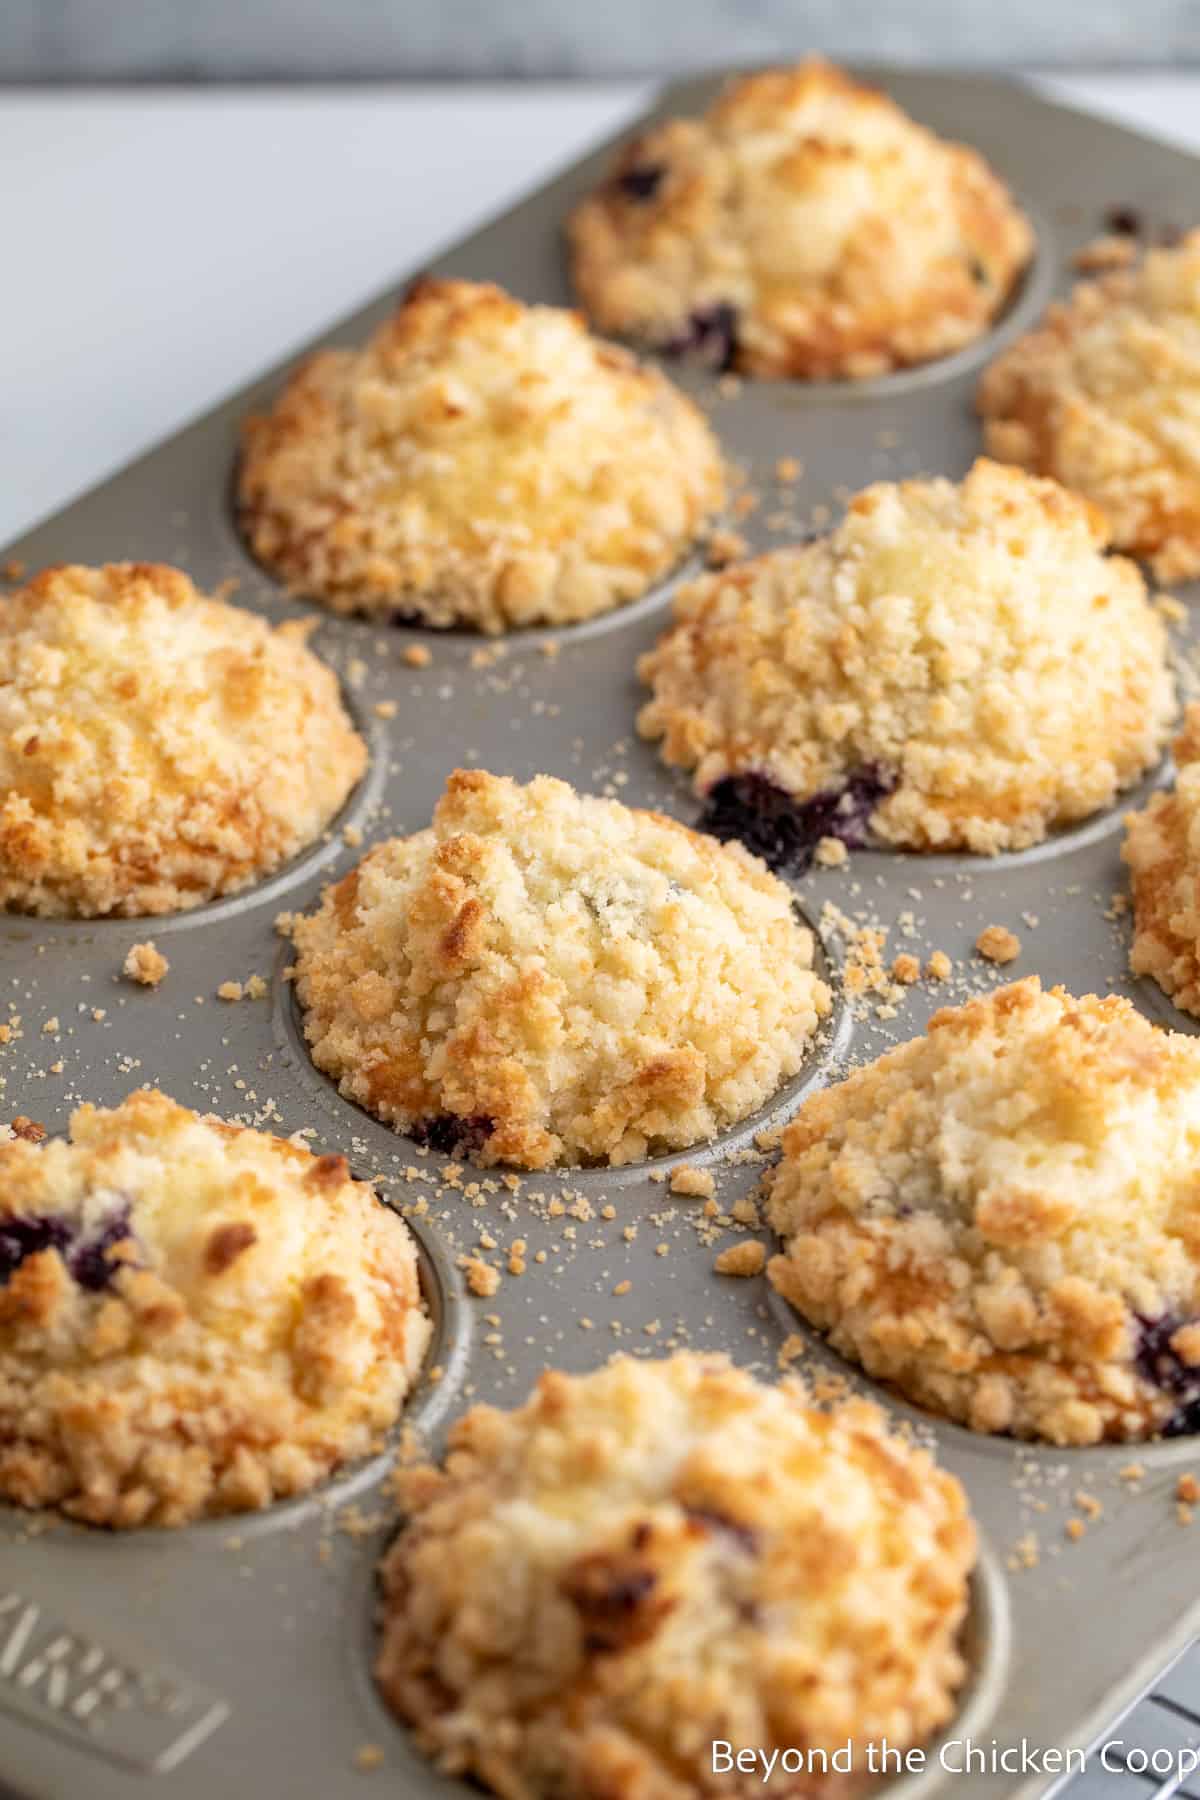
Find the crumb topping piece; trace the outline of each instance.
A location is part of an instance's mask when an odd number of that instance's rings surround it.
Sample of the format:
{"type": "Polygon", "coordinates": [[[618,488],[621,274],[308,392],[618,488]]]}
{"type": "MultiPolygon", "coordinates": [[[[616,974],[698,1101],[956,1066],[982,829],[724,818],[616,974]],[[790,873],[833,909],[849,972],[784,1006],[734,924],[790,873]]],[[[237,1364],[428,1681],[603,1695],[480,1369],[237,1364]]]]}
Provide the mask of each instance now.
{"type": "Polygon", "coordinates": [[[886,97],[817,57],[793,67],[766,71],[732,82],[704,116],[668,119],[624,146],[604,184],[578,208],[568,223],[574,283],[599,328],[647,340],[660,350],[758,376],[861,378],[949,353],[979,336],[1005,303],[1033,249],[1032,229],[1003,184],[974,150],[935,137],[886,97]]]}
{"type": "Polygon", "coordinates": [[[131,945],[122,965],[122,973],[128,979],[145,986],[157,986],[169,971],[170,964],[165,956],[158,951],[152,939],[131,945]]]}
{"type": "Polygon", "coordinates": [[[292,588],[341,612],[498,632],[517,626],[577,622],[632,600],[673,567],[724,500],[724,474],[717,444],[699,410],[659,372],[590,335],[576,313],[544,306],[527,306],[492,285],[429,279],[420,281],[362,349],[322,350],[298,367],[270,412],[247,422],[238,488],[243,528],[254,553],[292,588]]]}
{"type": "MultiPolygon", "coordinates": [[[[383,1627],[376,1672],[384,1696],[444,1773],[476,1779],[496,1794],[542,1800],[567,1795],[671,1797],[761,1793],[761,1774],[713,1776],[712,1740],[769,1752],[773,1747],[920,1742],[948,1718],[965,1671],[958,1645],[976,1544],[962,1488],[923,1452],[888,1434],[879,1410],[860,1400],[821,1412],[793,1376],[769,1388],[717,1357],[680,1354],[650,1363],[622,1357],[583,1377],[546,1373],[528,1401],[513,1413],[477,1406],[453,1428],[446,1468],[418,1467],[401,1478],[405,1523],[383,1566],[383,1627]]],[[[844,1794],[844,1778],[804,1780],[805,1795],[844,1794]]]]}
{"type": "Polygon", "coordinates": [[[539,1169],[561,1161],[626,1162],[705,1141],[755,1110],[798,1069],[831,997],[812,969],[813,937],[797,920],[787,888],[738,846],[724,846],[659,815],[578,793],[545,775],[524,786],[476,769],[453,773],[428,830],[381,844],[325,896],[317,914],[293,920],[298,994],[314,1062],[337,1080],[342,1093],[436,1152],[539,1169]]]}
{"type": "Polygon", "coordinates": [[[653,692],[637,721],[668,763],[691,770],[710,830],[741,837],[778,865],[799,865],[832,834],[855,846],[874,838],[916,849],[966,849],[987,854],[1026,846],[1108,804],[1158,758],[1175,710],[1165,629],[1134,563],[1105,555],[1107,532],[1096,510],[1053,483],[980,459],[960,485],[941,479],[876,484],[856,496],[834,532],[804,546],[774,551],[678,590],[672,625],[638,667],[653,692]]]}
{"type": "Polygon", "coordinates": [[[83,1105],[72,1117],[69,1139],[0,1143],[0,1497],[24,1507],[52,1507],[88,1523],[113,1527],[179,1525],[200,1517],[255,1509],[312,1487],[345,1461],[381,1447],[421,1363],[430,1335],[412,1238],[403,1222],[335,1156],[317,1156],[287,1141],[196,1114],[147,1088],[110,1111],[83,1105]]]}
{"type": "Polygon", "coordinates": [[[1123,997],[1073,997],[1030,978],[934,1016],[929,1031],[805,1102],[783,1137],[784,1156],[769,1199],[768,1219],[785,1244],[768,1269],[774,1285],[837,1349],[923,1405],[979,1430],[1078,1444],[1200,1429],[1200,1239],[1194,1221],[1196,1146],[1200,1132],[1200,1041],[1151,1026],[1123,997]]]}
{"type": "Polygon", "coordinates": [[[365,771],[366,750],[343,708],[335,675],[306,648],[310,624],[293,620],[274,628],[256,614],[201,595],[185,574],[160,564],[114,564],[95,569],[76,565],[48,569],[18,593],[0,599],[0,906],[49,917],[172,913],[248,885],[315,840],[365,771]]]}

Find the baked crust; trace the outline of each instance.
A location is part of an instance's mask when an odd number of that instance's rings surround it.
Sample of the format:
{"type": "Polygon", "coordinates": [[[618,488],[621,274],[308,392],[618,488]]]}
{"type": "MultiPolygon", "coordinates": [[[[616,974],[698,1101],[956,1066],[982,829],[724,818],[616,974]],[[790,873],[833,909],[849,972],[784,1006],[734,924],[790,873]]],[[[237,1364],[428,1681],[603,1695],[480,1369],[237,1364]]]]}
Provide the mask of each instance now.
{"type": "Polygon", "coordinates": [[[352,1101],[435,1147],[535,1169],[571,1160],[622,1162],[703,1141],[752,1112],[795,1072],[831,999],[812,969],[812,936],[797,920],[785,886],[738,846],[722,845],[659,815],[576,793],[563,782],[541,775],[525,786],[475,769],[453,773],[428,830],[382,843],[325,895],[318,913],[295,921],[297,990],[313,1059],[352,1101]]]}
{"type": "Polygon", "coordinates": [[[1002,353],[983,375],[978,397],[988,451],[995,456],[1055,477],[1098,504],[1109,518],[1117,547],[1149,560],[1158,579],[1173,582],[1200,577],[1200,230],[1192,230],[1176,247],[1149,249],[1140,263],[1077,284],[1069,301],[1052,305],[1041,324],[1002,353]]]}
{"type": "Polygon", "coordinates": [[[962,848],[985,853],[1024,847],[1110,803],[1159,757],[1175,710],[1165,627],[1134,563],[1102,554],[1108,538],[1100,514],[1056,484],[980,459],[960,485],[943,479],[874,484],[852,499],[843,522],[828,536],[707,575],[677,591],[673,624],[638,666],[654,694],[638,715],[641,734],[660,739],[664,761],[690,770],[702,795],[728,776],[757,775],[801,804],[838,795],[868,772],[876,785],[869,826],[882,841],[921,850],[962,848]]]}
{"type": "Polygon", "coordinates": [[[860,1400],[822,1413],[794,1378],[767,1388],[719,1357],[681,1354],[651,1363],[623,1357],[584,1377],[547,1372],[526,1404],[509,1413],[478,1406],[453,1428],[446,1469],[416,1468],[401,1478],[405,1525],[383,1564],[383,1624],[376,1673],[385,1698],[445,1772],[474,1777],[506,1800],[692,1800],[696,1796],[771,1794],[825,1800],[860,1789],[868,1741],[909,1747],[947,1720],[965,1670],[957,1645],[976,1543],[963,1489],[924,1452],[888,1434],[879,1410],[860,1400]],[[859,1776],[809,1774],[713,1773],[713,1740],[768,1753],[794,1746],[831,1751],[851,1737],[859,1747],[859,1776]]]}
{"type": "Polygon", "coordinates": [[[699,410],[658,371],[590,335],[577,314],[545,306],[527,307],[495,286],[429,278],[419,282],[361,350],[323,350],[299,366],[269,413],[247,421],[238,487],[243,529],[253,553],[291,587],[339,612],[408,617],[433,626],[465,625],[492,633],[534,623],[566,624],[591,617],[638,597],[682,558],[724,498],[724,473],[716,442],[699,410]]]}
{"type": "Polygon", "coordinates": [[[109,1111],[82,1105],[71,1118],[70,1140],[11,1138],[0,1150],[0,1493],[21,1507],[52,1507],[95,1526],[176,1526],[200,1517],[255,1509],[312,1487],[345,1461],[381,1447],[423,1358],[431,1330],[420,1295],[415,1246],[406,1227],[337,1156],[316,1156],[287,1141],[196,1114],[147,1088],[109,1111]]]}
{"type": "Polygon", "coordinates": [[[1134,974],[1151,976],[1182,1010],[1200,1016],[1200,702],[1186,708],[1184,727],[1173,746],[1177,775],[1174,790],[1154,793],[1144,810],[1127,815],[1123,859],[1130,868],[1134,907],[1134,935],[1129,962],[1134,974]]]}
{"type": "Polygon", "coordinates": [[[114,564],[99,568],[64,566],[47,570],[19,592],[0,600],[0,906],[46,916],[142,915],[178,911],[250,884],[317,839],[366,768],[366,748],[343,709],[336,677],[305,645],[312,621],[272,626],[254,614],[201,595],[183,572],[159,564],[114,564]]]}
{"type": "Polygon", "coordinates": [[[926,1407],[979,1430],[1074,1445],[1195,1430],[1200,1422],[1200,1227],[1196,1211],[1196,1145],[1200,1124],[1200,1041],[1152,1027],[1123,997],[1072,996],[1033,977],[934,1016],[927,1035],[907,1043],[806,1102],[787,1131],[767,1213],[786,1248],[768,1264],[772,1283],[837,1349],[926,1407]]]}
{"type": "Polygon", "coordinates": [[[639,338],[667,350],[704,352],[753,376],[862,378],[946,354],[979,337],[1003,306],[1033,251],[1033,231],[1001,181],[974,150],[935,138],[883,94],[854,82],[840,69],[816,59],[734,81],[701,119],[668,119],[624,147],[607,181],[574,212],[568,226],[574,283],[599,329],[639,338]]]}

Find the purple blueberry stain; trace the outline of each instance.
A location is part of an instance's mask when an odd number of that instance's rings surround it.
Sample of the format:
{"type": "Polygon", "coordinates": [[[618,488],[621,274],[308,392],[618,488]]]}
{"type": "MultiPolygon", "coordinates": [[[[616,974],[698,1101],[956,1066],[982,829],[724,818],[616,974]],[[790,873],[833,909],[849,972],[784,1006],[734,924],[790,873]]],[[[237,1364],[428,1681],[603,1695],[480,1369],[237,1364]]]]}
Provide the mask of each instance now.
{"type": "Polygon", "coordinates": [[[863,848],[870,840],[870,821],[876,807],[895,787],[895,778],[873,765],[860,769],[840,787],[824,790],[801,802],[762,773],[750,773],[725,777],[710,789],[698,828],[724,841],[737,839],[777,871],[804,872],[810,864],[817,844],[822,837],[837,837],[850,848],[863,848]]]}
{"type": "Polygon", "coordinates": [[[1179,1402],[1161,1430],[1161,1435],[1168,1438],[1200,1432],[1200,1368],[1185,1363],[1171,1344],[1171,1339],[1183,1326],[1198,1323],[1169,1313],[1155,1319],[1137,1314],[1138,1331],[1134,1360],[1136,1369],[1143,1379],[1179,1402]]]}
{"type": "Polygon", "coordinates": [[[49,1249],[64,1253],[73,1236],[73,1229],[66,1220],[59,1218],[16,1215],[8,1218],[0,1225],[0,1285],[5,1285],[26,1260],[49,1249]]]}
{"type": "Polygon", "coordinates": [[[694,360],[717,372],[727,372],[733,367],[736,356],[738,316],[736,308],[727,302],[719,302],[694,310],[689,317],[685,330],[666,343],[665,354],[694,360]]]}
{"type": "Polygon", "coordinates": [[[495,1121],[489,1117],[482,1115],[464,1117],[450,1114],[440,1114],[416,1121],[409,1129],[407,1134],[418,1146],[442,1155],[464,1157],[472,1157],[481,1151],[494,1129],[495,1121]]]}
{"type": "Polygon", "coordinates": [[[78,1285],[91,1292],[100,1292],[109,1286],[121,1263],[110,1254],[118,1244],[132,1237],[129,1203],[125,1203],[95,1232],[80,1237],[67,1254],[67,1265],[78,1285]]]}
{"type": "Polygon", "coordinates": [[[75,1282],[88,1292],[100,1292],[109,1286],[120,1264],[112,1258],[111,1252],[116,1245],[131,1236],[129,1204],[125,1203],[96,1230],[82,1232],[76,1225],[60,1216],[13,1216],[0,1223],[0,1285],[5,1285],[28,1258],[52,1249],[58,1252],[75,1282]]]}
{"type": "Polygon", "coordinates": [[[616,177],[616,187],[627,198],[643,204],[654,198],[662,184],[666,172],[663,164],[644,163],[631,166],[616,177]]]}

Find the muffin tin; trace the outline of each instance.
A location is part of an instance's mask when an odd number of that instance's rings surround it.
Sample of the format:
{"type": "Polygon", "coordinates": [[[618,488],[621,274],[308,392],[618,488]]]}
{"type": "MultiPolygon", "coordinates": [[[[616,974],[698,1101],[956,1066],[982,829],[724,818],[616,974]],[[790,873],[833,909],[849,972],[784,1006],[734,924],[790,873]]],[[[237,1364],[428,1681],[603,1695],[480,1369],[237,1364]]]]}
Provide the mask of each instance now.
{"type": "MultiPolygon", "coordinates": [[[[473,762],[523,779],[541,771],[694,821],[699,805],[634,732],[636,658],[668,620],[672,581],[637,603],[579,626],[492,639],[326,618],[312,643],[339,671],[371,752],[370,771],[325,841],[256,888],[173,918],[79,923],[0,919],[3,995],[21,1015],[23,1035],[0,1053],[5,1118],[23,1111],[58,1132],[79,1100],[110,1104],[149,1081],[182,1101],[343,1153],[412,1217],[438,1337],[406,1419],[437,1450],[447,1423],[476,1399],[514,1405],[546,1364],[583,1371],[618,1349],[721,1348],[770,1377],[789,1334],[865,1390],[761,1281],[720,1278],[695,1225],[701,1210],[650,1177],[753,1149],[755,1133],[786,1118],[808,1089],[914,1032],[960,988],[921,982],[886,1020],[842,998],[803,1071],[766,1109],[709,1148],[627,1168],[523,1177],[520,1194],[470,1195],[433,1179],[442,1166],[339,1097],[306,1055],[275,915],[312,906],[327,879],[376,838],[422,827],[453,766],[473,762]],[[478,1248],[503,1272],[513,1239],[526,1240],[526,1269],[485,1300],[468,1295],[457,1258],[478,1248]],[[158,990],[135,989],[118,973],[131,944],[151,937],[171,964],[158,990]],[[256,972],[270,979],[269,998],[223,1004],[215,989],[256,972]],[[431,652],[425,668],[405,661],[414,644],[431,652]]],[[[173,1800],[203,1800],[234,1784],[262,1795],[464,1794],[417,1756],[371,1686],[375,1564],[390,1529],[386,1456],[347,1470],[313,1497],[180,1530],[106,1534],[8,1511],[0,1524],[0,1780],[18,1795],[126,1795],[135,1770],[173,1800]]],[[[967,1485],[984,1542],[967,1636],[972,1672],[948,1739],[1082,1751],[1200,1628],[1173,1485],[1200,1457],[1195,1441],[1063,1451],[977,1437],[881,1396],[967,1485]],[[1065,1535],[1081,1489],[1104,1507],[1077,1543],[1065,1535]]],[[[1193,219],[1198,165],[1186,155],[989,79],[879,72],[876,78],[922,123],[976,145],[1013,187],[1038,229],[1038,255],[999,326],[970,349],[928,366],[857,385],[726,382],[678,368],[762,502],[738,527],[756,548],[785,542],[847,489],[920,471],[961,475],[981,446],[971,395],[982,365],[1071,281],[1070,259],[1116,205],[1137,212],[1151,235],[1193,219]],[[803,479],[781,487],[773,471],[781,456],[804,463],[803,479]]],[[[973,987],[1032,972],[1079,990],[1117,987],[1160,1023],[1195,1030],[1152,985],[1126,976],[1127,928],[1108,903],[1121,890],[1121,806],[1030,850],[993,859],[869,852],[792,884],[835,979],[846,947],[821,918],[825,902],[890,929],[889,951],[946,949],[962,969],[983,926],[1006,923],[1023,939],[1020,959],[1002,972],[975,961],[973,987]]],[[[240,545],[229,498],[241,419],[278,390],[281,367],[6,550],[26,565],[133,558],[177,562],[207,591],[235,577],[235,600],[278,620],[312,610],[284,597],[240,545]]],[[[436,262],[436,272],[498,281],[526,300],[568,301],[560,227],[567,211],[608,165],[608,145],[436,262]]],[[[978,1798],[1050,1793],[1060,1775],[992,1767],[970,1778],[978,1798]]],[[[890,1784],[906,1800],[955,1790],[934,1746],[926,1770],[890,1784]]],[[[762,1159],[733,1157],[718,1179],[723,1206],[758,1182],[762,1159]]],[[[703,107],[719,84],[713,77],[668,89],[654,115],[703,107]]],[[[395,304],[395,288],[321,340],[355,343],[395,304]]],[[[1189,653],[1187,625],[1173,628],[1182,668],[1189,653]]],[[[1170,777],[1164,764],[1124,804],[1170,777]]]]}

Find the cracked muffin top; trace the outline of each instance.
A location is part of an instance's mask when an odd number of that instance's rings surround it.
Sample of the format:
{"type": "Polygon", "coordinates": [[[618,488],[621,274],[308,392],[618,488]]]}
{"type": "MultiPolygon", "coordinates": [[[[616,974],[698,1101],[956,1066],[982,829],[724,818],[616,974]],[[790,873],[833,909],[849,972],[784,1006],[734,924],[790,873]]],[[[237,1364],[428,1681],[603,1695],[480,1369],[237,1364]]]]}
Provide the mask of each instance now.
{"type": "Polygon", "coordinates": [[[1134,935],[1129,962],[1134,974],[1151,976],[1181,1009],[1200,1017],[1200,702],[1187,707],[1183,730],[1172,746],[1177,773],[1173,791],[1154,793],[1144,810],[1127,815],[1123,859],[1130,868],[1134,907],[1134,935]]]}
{"type": "Polygon", "coordinates": [[[737,835],[777,864],[802,858],[821,835],[861,844],[868,836],[913,850],[962,849],[988,853],[1027,846],[1108,804],[1159,757],[1175,709],[1165,627],[1133,562],[1104,555],[1107,536],[1099,513],[1055,484],[981,459],[960,484],[940,479],[875,484],[853,498],[843,521],[827,536],[701,578],[677,592],[673,624],[638,666],[654,694],[638,716],[642,735],[660,738],[665,761],[689,769],[710,806],[704,824],[721,835],[737,835]]]}
{"type": "Polygon", "coordinates": [[[804,1103],[786,1133],[767,1213],[786,1248],[768,1266],[773,1285],[839,1350],[922,1405],[980,1430],[1073,1445],[1200,1429],[1200,1227],[1196,1175],[1200,1144],[1200,1041],[1154,1027],[1123,998],[1043,992],[1036,976],[935,1016],[927,1032],[804,1103]]]}
{"type": "Polygon", "coordinates": [[[272,626],[254,614],[200,594],[184,573],[158,564],[53,567],[0,603],[0,906],[54,916],[162,914],[194,906],[264,876],[318,837],[364,772],[367,750],[343,709],[336,676],[307,649],[308,621],[272,626]]]}
{"type": "Polygon", "coordinates": [[[621,1357],[587,1376],[545,1373],[530,1399],[513,1413],[478,1406],[453,1428],[445,1470],[418,1467],[400,1478],[405,1524],[383,1564],[383,1623],[376,1672],[384,1696],[443,1770],[526,1800],[683,1800],[706,1795],[843,1795],[857,1787],[843,1776],[749,1775],[713,1773],[713,1740],[763,1752],[879,1741],[913,1746],[946,1721],[965,1671],[956,1640],[966,1611],[975,1540],[962,1487],[923,1451],[888,1434],[879,1410],[860,1400],[820,1412],[794,1378],[768,1388],[719,1357],[683,1353],[655,1362],[621,1357]]]}
{"type": "Polygon", "coordinates": [[[607,180],[573,213],[569,226],[574,284],[597,327],[757,376],[816,378],[866,377],[949,353],[981,335],[1005,303],[1033,250],[1033,231],[1001,181],[974,150],[940,139],[913,121],[889,99],[815,57],[794,67],[758,73],[731,83],[703,116],[655,124],[623,148],[607,180]]]}
{"type": "Polygon", "coordinates": [[[642,594],[683,556],[725,496],[718,446],[698,409],[656,370],[590,335],[576,313],[545,306],[526,306],[494,286],[428,278],[419,282],[361,350],[321,350],[298,367],[270,412],[247,422],[238,488],[243,528],[253,553],[294,589],[341,612],[498,632],[516,626],[571,623],[602,613],[642,594]]]}
{"type": "Polygon", "coordinates": [[[293,920],[298,994],[313,1061],[337,1080],[341,1092],[407,1134],[441,1151],[536,1169],[564,1161],[630,1162],[650,1153],[699,1143],[753,1112],[798,1068],[830,997],[812,970],[813,938],[797,921],[787,888],[739,846],[724,846],[659,815],[577,793],[561,781],[541,775],[525,786],[475,769],[452,774],[429,829],[378,844],[344,880],[327,890],[318,913],[293,920]]]}
{"type": "Polygon", "coordinates": [[[287,1141],[196,1114],[147,1088],[107,1111],[84,1104],[72,1116],[69,1140],[29,1141],[22,1135],[0,1145],[0,1497],[26,1507],[53,1507],[94,1525],[181,1525],[199,1517],[253,1509],[310,1488],[344,1461],[377,1448],[399,1413],[430,1337],[408,1228],[335,1156],[316,1156],[287,1141]]]}
{"type": "Polygon", "coordinates": [[[1069,301],[1052,305],[1040,326],[1003,352],[985,373],[978,392],[987,446],[993,455],[1055,477],[1101,506],[1110,521],[1116,546],[1150,562],[1158,579],[1171,582],[1200,578],[1200,229],[1191,231],[1176,247],[1149,249],[1138,266],[1119,269],[1077,285],[1069,301]]]}

